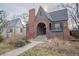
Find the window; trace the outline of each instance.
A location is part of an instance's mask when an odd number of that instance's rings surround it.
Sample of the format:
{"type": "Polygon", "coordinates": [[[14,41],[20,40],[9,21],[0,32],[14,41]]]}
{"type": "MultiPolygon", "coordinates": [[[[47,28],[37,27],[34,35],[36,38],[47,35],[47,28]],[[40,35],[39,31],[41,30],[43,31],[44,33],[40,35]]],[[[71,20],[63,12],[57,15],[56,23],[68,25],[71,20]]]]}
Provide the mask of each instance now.
{"type": "Polygon", "coordinates": [[[55,23],[54,27],[55,25],[55,29],[60,29],[60,23],[55,23]]]}
{"type": "Polygon", "coordinates": [[[40,17],[42,15],[40,11],[40,17]]]}
{"type": "Polygon", "coordinates": [[[51,30],[51,23],[49,23],[49,30],[51,30]]]}
{"type": "Polygon", "coordinates": [[[20,28],[20,32],[22,32],[22,28],[20,28]]]}
{"type": "Polygon", "coordinates": [[[0,27],[0,32],[2,30],[0,27]]]}
{"type": "Polygon", "coordinates": [[[53,31],[62,31],[63,27],[61,26],[63,25],[62,22],[55,22],[53,27],[53,31]]]}
{"type": "Polygon", "coordinates": [[[2,32],[2,28],[0,28],[0,35],[2,32]]]}
{"type": "Polygon", "coordinates": [[[11,30],[10,28],[10,32],[13,32],[12,28],[11,30]]]}

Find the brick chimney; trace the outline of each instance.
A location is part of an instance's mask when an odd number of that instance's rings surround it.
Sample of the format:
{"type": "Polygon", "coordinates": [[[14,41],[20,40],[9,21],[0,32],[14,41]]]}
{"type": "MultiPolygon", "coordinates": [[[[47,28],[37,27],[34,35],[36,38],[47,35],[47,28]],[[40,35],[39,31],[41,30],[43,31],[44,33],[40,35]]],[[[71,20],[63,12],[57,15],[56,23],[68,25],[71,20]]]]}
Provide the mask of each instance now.
{"type": "Polygon", "coordinates": [[[30,9],[29,12],[29,16],[28,25],[29,29],[28,30],[28,36],[30,40],[32,38],[35,37],[35,9],[30,9]]]}

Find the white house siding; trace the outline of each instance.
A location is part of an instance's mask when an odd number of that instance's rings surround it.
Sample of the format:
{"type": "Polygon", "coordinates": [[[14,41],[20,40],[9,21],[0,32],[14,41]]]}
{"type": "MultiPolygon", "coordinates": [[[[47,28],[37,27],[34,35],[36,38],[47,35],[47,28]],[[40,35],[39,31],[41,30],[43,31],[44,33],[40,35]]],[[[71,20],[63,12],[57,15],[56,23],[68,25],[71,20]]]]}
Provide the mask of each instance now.
{"type": "Polygon", "coordinates": [[[26,31],[25,30],[26,30],[26,28],[25,29],[21,21],[21,19],[18,20],[16,19],[16,20],[12,20],[8,22],[8,24],[6,28],[5,27],[2,34],[3,36],[5,36],[5,37],[12,37],[13,35],[16,36],[17,35],[17,36],[20,36],[20,35],[23,36],[24,35],[25,36],[27,34],[25,33],[26,31]],[[12,32],[10,32],[10,29],[12,29],[12,32]],[[21,28],[22,28],[22,32],[21,32],[21,28]],[[17,21],[16,20],[17,20],[17,21]]]}

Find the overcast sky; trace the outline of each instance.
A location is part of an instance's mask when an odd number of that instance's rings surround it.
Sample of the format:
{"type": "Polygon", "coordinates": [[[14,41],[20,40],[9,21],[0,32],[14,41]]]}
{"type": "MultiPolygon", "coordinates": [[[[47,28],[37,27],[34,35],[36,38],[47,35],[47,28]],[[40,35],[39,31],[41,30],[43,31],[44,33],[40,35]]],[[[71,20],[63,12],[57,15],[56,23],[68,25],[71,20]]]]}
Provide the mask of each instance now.
{"type": "Polygon", "coordinates": [[[38,4],[34,3],[0,3],[0,10],[6,10],[4,11],[8,12],[9,17],[11,17],[15,15],[19,15],[23,13],[28,13],[29,9],[35,8],[36,10],[37,11],[39,7],[40,6],[42,6],[45,10],[46,8],[47,12],[50,12],[54,10],[58,4],[56,3],[51,3],[53,4],[49,3],[51,4],[47,3],[42,4],[44,3],[41,4],[40,2],[40,4],[36,3],[38,4]]]}
{"type": "MultiPolygon", "coordinates": [[[[12,18],[13,16],[19,15],[24,13],[28,13],[29,9],[35,8],[36,11],[38,11],[39,8],[39,6],[42,6],[44,9],[47,10],[47,12],[51,12],[57,9],[60,9],[61,7],[58,8],[57,6],[59,5],[58,3],[42,3],[42,4],[40,3],[40,4],[37,3],[37,4],[36,3],[0,3],[0,10],[4,10],[5,11],[8,12],[8,16],[9,16],[9,18],[12,18]]],[[[11,21],[12,19],[10,19],[11,21]]],[[[8,19],[9,20],[9,19],[8,19]]]]}

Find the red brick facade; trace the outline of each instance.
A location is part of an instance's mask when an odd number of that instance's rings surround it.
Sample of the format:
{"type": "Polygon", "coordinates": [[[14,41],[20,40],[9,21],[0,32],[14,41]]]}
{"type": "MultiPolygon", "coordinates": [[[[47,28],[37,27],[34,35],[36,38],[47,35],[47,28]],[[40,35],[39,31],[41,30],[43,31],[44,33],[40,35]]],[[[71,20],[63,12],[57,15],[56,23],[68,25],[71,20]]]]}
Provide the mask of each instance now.
{"type": "Polygon", "coordinates": [[[34,30],[35,24],[35,9],[31,9],[30,11],[29,9],[29,18],[28,25],[28,29],[29,29],[27,33],[26,32],[27,38],[29,38],[30,39],[36,36],[35,29],[34,30]]]}
{"type": "Polygon", "coordinates": [[[63,34],[64,32],[63,36],[64,34],[64,39],[69,39],[70,35],[69,28],[68,30],[68,25],[67,21],[64,22],[64,26],[63,29],[64,27],[63,34]]]}
{"type": "MultiPolygon", "coordinates": [[[[45,24],[46,30],[46,34],[47,38],[52,38],[57,37],[61,39],[62,38],[66,40],[69,39],[69,35],[70,37],[69,32],[67,21],[62,21],[64,22],[63,27],[63,31],[61,32],[51,32],[50,27],[50,25],[51,21],[49,20],[44,16],[43,15],[38,17],[39,18],[36,18],[35,13],[35,9],[31,9],[29,12],[29,19],[28,24],[29,28],[28,26],[29,29],[27,33],[26,34],[29,39],[36,37],[38,33],[37,32],[37,27],[39,23],[41,23],[45,24]]],[[[53,25],[52,24],[52,26],[53,26],[53,25]]]]}

